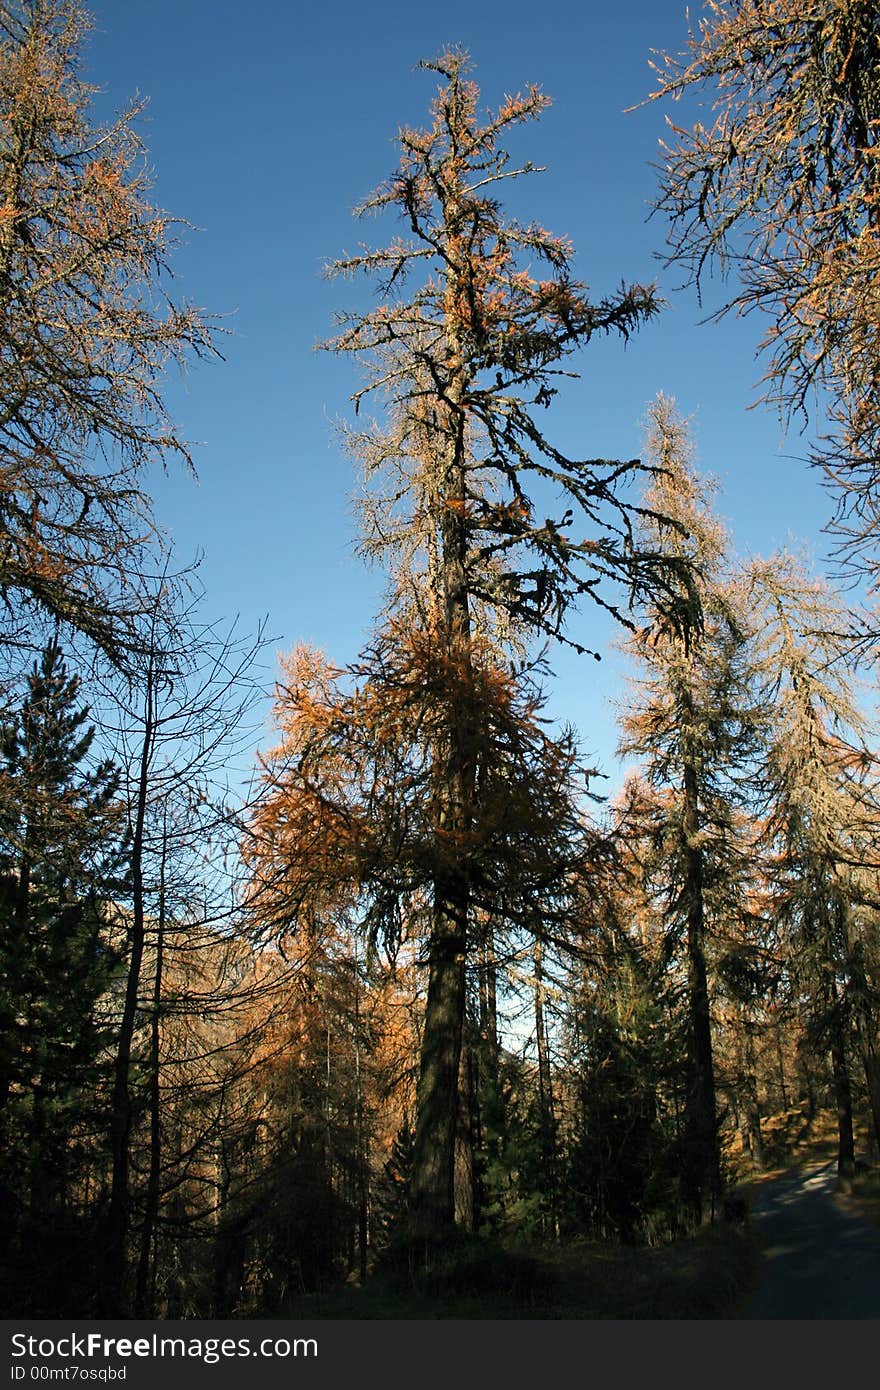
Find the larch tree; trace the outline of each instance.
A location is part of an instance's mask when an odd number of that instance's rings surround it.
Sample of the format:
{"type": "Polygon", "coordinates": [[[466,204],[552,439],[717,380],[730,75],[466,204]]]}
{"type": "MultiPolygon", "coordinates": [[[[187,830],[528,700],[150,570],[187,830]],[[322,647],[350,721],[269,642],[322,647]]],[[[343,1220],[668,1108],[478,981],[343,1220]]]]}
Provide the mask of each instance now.
{"type": "Polygon", "coordinates": [[[496,197],[501,186],[533,171],[533,164],[514,165],[501,143],[513,129],[542,114],[548,99],[535,87],[505,100],[496,112],[482,116],[464,52],[450,51],[423,66],[440,78],[428,128],[399,130],[399,168],[361,207],[363,214],[394,213],[403,229],[383,247],[365,248],[334,263],[335,275],[366,273],[378,281],[380,303],[342,319],[330,348],[352,356],[366,372],[355,406],[372,396],[384,405],[384,418],[350,440],[387,505],[370,500],[367,544],[395,558],[389,633],[410,666],[413,654],[423,666],[424,768],[431,863],[423,914],[428,973],[410,1204],[415,1229],[431,1243],[453,1223],[455,1131],[467,963],[474,949],[475,892],[482,853],[480,768],[491,739],[491,713],[517,708],[516,690],[501,698],[506,662],[504,642],[544,634],[579,644],[564,630],[573,604],[585,596],[620,614],[620,601],[658,577],[655,558],[633,543],[631,506],[621,491],[640,463],[565,456],[545,435],[538,414],[552,403],[567,357],[601,333],[630,334],[657,311],[654,290],[636,284],[596,303],[572,274],[572,248],[540,227],[506,217],[496,197]],[[489,717],[473,696],[487,686],[489,717]],[[487,660],[487,641],[498,655],[487,660]]]}
{"type": "Polygon", "coordinates": [[[86,11],[74,0],[13,0],[0,6],[0,535],[0,575],[5,603],[2,647],[28,641],[28,630],[44,615],[83,634],[118,661],[135,636],[131,621],[139,606],[133,581],[157,532],[141,477],[149,461],[189,456],[162,404],[162,375],[168,365],[211,350],[209,330],[199,312],[168,299],[165,273],[174,222],[151,204],[142,145],[134,127],[141,105],[131,106],[106,127],[94,123],[89,110],[94,91],[79,77],[80,50],[90,24],[86,11]]]}
{"type": "Polygon", "coordinates": [[[766,393],[786,417],[828,407],[836,427],[816,454],[840,489],[840,524],[846,543],[876,565],[880,439],[880,157],[880,14],[872,0],[708,0],[683,54],[662,56],[654,65],[658,83],[652,99],[707,94],[713,117],[684,127],[670,122],[671,135],[661,152],[658,209],[669,218],[669,258],[687,269],[699,289],[714,269],[732,278],[732,294],[720,313],[761,310],[769,320],[761,345],[767,358],[766,393]]]}
{"type": "Polygon", "coordinates": [[[757,620],[752,659],[765,716],[765,759],[760,781],[770,852],[772,894],[797,1010],[805,1017],[808,1043],[830,1059],[839,1119],[838,1167],[850,1173],[854,1159],[850,1065],[850,1037],[857,1037],[876,1126],[880,1130],[876,1032],[878,999],[871,905],[876,893],[876,833],[878,812],[875,761],[869,745],[867,721],[855,701],[845,661],[850,645],[851,614],[827,584],[813,579],[795,556],[783,555],[751,566],[749,601],[757,620]]]}
{"type": "Polygon", "coordinates": [[[722,525],[711,512],[708,491],[691,468],[688,431],[669,400],[661,396],[650,410],[649,453],[659,470],[645,505],[668,520],[645,522],[656,548],[695,571],[699,608],[692,608],[690,624],[670,628],[663,612],[648,606],[640,629],[626,645],[639,670],[622,725],[621,752],[642,758],[645,781],[661,796],[652,812],[662,844],[660,873],[665,879],[667,960],[684,960],[688,1019],[687,1074],[681,1172],[683,1203],[697,1222],[716,1210],[721,1183],[711,1012],[711,954],[714,940],[733,915],[730,895],[741,880],[743,864],[737,830],[735,774],[749,750],[751,733],[743,663],[743,631],[731,588],[725,577],[727,540],[722,525]]]}
{"type": "MultiPolygon", "coordinates": [[[[313,651],[301,649],[285,662],[277,701],[282,740],[265,761],[265,786],[244,848],[252,871],[250,910],[261,935],[280,937],[293,931],[318,938],[341,916],[353,919],[372,946],[383,945],[392,958],[402,943],[430,941],[437,884],[455,868],[467,877],[471,953],[486,945],[488,922],[498,934],[519,928],[552,934],[566,914],[572,891],[567,875],[577,856],[576,752],[571,739],[550,736],[542,726],[540,700],[499,663],[487,645],[471,640],[466,681],[420,634],[417,641],[375,647],[353,671],[337,671],[313,651]],[[455,719],[467,716],[474,731],[475,784],[466,835],[452,836],[437,820],[435,749],[453,737],[455,719]]],[[[444,1057],[430,1056],[428,1099],[423,1065],[418,1114],[444,1126],[448,1147],[427,1156],[431,1163],[446,1161],[450,1167],[432,1175],[450,1204],[446,1221],[453,1219],[459,1072],[467,988],[464,949],[456,965],[454,1005],[440,1040],[445,1048],[456,1044],[454,1079],[433,1080],[444,1057]]],[[[410,1216],[414,1216],[416,1164],[409,1189],[410,1216]]],[[[423,1018],[422,1052],[431,998],[423,1018]]]]}

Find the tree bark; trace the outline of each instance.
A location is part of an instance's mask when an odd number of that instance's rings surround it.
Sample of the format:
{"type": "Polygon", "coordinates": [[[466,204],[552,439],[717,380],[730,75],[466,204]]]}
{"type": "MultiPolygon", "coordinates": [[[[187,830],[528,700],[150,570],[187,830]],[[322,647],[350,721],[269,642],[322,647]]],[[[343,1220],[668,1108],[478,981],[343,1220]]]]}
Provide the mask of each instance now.
{"type": "Polygon", "coordinates": [[[111,1317],[127,1316],[127,1247],[130,1223],[129,1150],[131,1119],[130,1073],[146,932],[145,895],[143,876],[144,837],[150,769],[155,733],[155,672],[151,657],[146,678],[144,728],[137,784],[131,855],[132,887],[132,917],[129,935],[129,967],[114,1064],[110,1129],[112,1172],[106,1243],[103,1266],[99,1273],[99,1303],[102,1314],[111,1317]]]}
{"type": "Polygon", "coordinates": [[[455,1223],[454,1170],[458,1088],[465,1000],[465,966],[467,894],[459,888],[458,894],[438,891],[429,954],[429,976],[420,1061],[417,1119],[410,1198],[414,1238],[430,1246],[443,1240],[455,1223]]]}
{"type": "Polygon", "coordinates": [[[167,846],[167,818],[164,824],[160,866],[159,911],[156,934],[156,955],[150,1028],[149,1075],[150,1156],[148,1178],[136,1284],[135,1305],[140,1317],[150,1317],[154,1314],[152,1289],[155,1285],[155,1265],[153,1245],[159,1208],[161,1165],[161,1061],[160,1048],[165,912],[165,885],[167,846]]]}
{"type": "Polygon", "coordinates": [[[543,944],[539,939],[534,946],[535,990],[534,999],[536,1042],[538,1061],[538,1098],[541,1160],[544,1167],[550,1229],[549,1234],[557,1235],[557,1160],[555,1122],[551,1070],[544,1008],[545,1002],[545,991],[543,969],[543,944]]]}
{"type": "Polygon", "coordinates": [[[456,1224],[472,1234],[478,1230],[480,1216],[480,1199],[478,1165],[480,1122],[476,1079],[477,1067],[474,1040],[466,1019],[462,1045],[459,1081],[459,1115],[456,1136],[455,1209],[456,1224]]]}
{"type": "Polygon", "coordinates": [[[838,1038],[831,1046],[831,1062],[838,1121],[838,1147],[837,1170],[841,1177],[852,1178],[855,1167],[852,1098],[849,1071],[842,1041],[838,1038]]]}
{"type": "Polygon", "coordinates": [[[871,1039],[863,1039],[862,1046],[862,1058],[872,1117],[876,1153],[880,1158],[880,1059],[871,1039]]]}
{"type": "MultiPolygon", "coordinates": [[[[440,545],[430,583],[439,601],[437,640],[449,666],[452,683],[445,711],[446,727],[434,752],[434,780],[437,810],[436,869],[432,923],[428,952],[428,985],[421,1049],[411,1191],[412,1229],[418,1244],[439,1245],[451,1233],[455,1218],[455,1161],[459,1076],[466,1001],[465,964],[469,941],[470,891],[466,844],[474,819],[475,766],[474,713],[467,698],[472,657],[468,578],[467,455],[463,402],[466,385],[461,365],[452,368],[445,396],[445,456],[437,461],[435,499],[440,545]]],[[[461,364],[464,358],[459,328],[451,318],[446,327],[451,362],[461,364]]],[[[449,273],[451,297],[458,290],[454,268],[449,273]]],[[[453,197],[446,214],[454,221],[456,211],[453,197]]]]}
{"type": "Polygon", "coordinates": [[[697,1223],[714,1214],[720,1193],[720,1159],[718,1141],[708,981],[705,953],[705,919],[702,851],[695,842],[699,829],[697,776],[692,766],[686,765],[684,773],[684,827],[686,842],[686,872],[685,891],[690,1030],[687,1091],[685,1113],[682,1189],[685,1204],[697,1223]]]}
{"type": "Polygon", "coordinates": [[[745,1057],[746,1065],[745,1080],[749,1145],[752,1167],[761,1171],[765,1165],[757,1075],[754,1035],[754,1025],[747,1017],[743,1022],[745,1034],[745,1057]]]}

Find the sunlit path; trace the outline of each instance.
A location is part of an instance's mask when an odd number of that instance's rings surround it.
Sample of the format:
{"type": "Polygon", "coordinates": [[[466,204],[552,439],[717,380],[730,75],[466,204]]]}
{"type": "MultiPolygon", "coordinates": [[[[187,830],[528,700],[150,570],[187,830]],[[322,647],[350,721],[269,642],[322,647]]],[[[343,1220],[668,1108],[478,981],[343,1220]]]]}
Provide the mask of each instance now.
{"type": "Polygon", "coordinates": [[[751,1319],[880,1319],[880,1231],[854,1215],[842,1211],[834,1200],[837,1178],[835,1163],[831,1162],[773,1179],[757,1190],[751,1214],[764,1252],[764,1276],[743,1315],[751,1319]]]}

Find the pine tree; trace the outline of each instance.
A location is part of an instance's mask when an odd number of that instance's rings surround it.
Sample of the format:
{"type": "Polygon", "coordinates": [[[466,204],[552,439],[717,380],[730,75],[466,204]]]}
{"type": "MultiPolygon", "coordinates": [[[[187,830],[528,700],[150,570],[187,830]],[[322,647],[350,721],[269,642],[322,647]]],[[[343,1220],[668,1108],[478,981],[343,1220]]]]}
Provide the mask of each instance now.
{"type": "MultiPolygon", "coordinates": [[[[0,845],[3,945],[0,955],[3,1052],[2,1082],[3,1170],[9,1256],[22,1258],[23,1296],[46,1298],[46,1312],[53,1311],[48,1289],[62,1274],[53,1264],[53,1251],[61,1259],[66,1219],[86,1211],[83,1184],[90,1168],[93,1182],[100,1173],[102,1149],[95,1146],[107,1102],[107,1051],[111,1027],[106,994],[118,962],[112,903],[124,889],[125,857],[124,821],[118,798],[119,775],[109,761],[91,759],[95,730],[88,722],[89,708],[80,703],[80,679],[68,674],[60,649],[53,642],[33,666],[21,708],[3,729],[0,774],[0,845]],[[41,1266],[38,1273],[31,1265],[35,1244],[41,1266]],[[26,1289],[31,1274],[37,1289],[26,1289]]],[[[63,1307],[69,1290],[53,1288],[63,1307]]]]}

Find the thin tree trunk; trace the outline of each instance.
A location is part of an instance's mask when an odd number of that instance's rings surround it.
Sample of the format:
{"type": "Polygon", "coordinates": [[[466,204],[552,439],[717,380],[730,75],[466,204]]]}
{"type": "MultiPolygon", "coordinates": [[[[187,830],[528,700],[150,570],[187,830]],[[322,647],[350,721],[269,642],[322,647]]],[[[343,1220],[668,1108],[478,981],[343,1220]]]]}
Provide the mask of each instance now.
{"type": "Polygon", "coordinates": [[[481,1038],[486,1054],[486,1060],[494,1060],[497,1069],[498,1049],[497,1005],[497,970],[494,947],[494,935],[491,924],[487,924],[482,948],[479,972],[480,990],[480,1028],[481,1038]]]}
{"type": "Polygon", "coordinates": [[[356,1153],[358,1232],[358,1266],[361,1285],[366,1282],[367,1272],[369,1233],[369,1155],[366,1131],[361,1056],[360,1003],[360,985],[358,961],[355,954],[354,965],[355,1016],[356,1124],[356,1153]]]}
{"type": "Polygon", "coordinates": [[[462,1046],[459,1080],[459,1112],[456,1137],[455,1196],[455,1218],[458,1225],[472,1233],[476,1232],[479,1222],[479,1200],[477,1167],[479,1118],[476,1090],[476,1060],[473,1040],[466,1020],[462,1046]]]}
{"type": "MultiPolygon", "coordinates": [[[[855,1169],[852,1093],[847,1051],[847,1038],[839,992],[833,972],[829,971],[825,981],[826,1006],[829,1012],[831,1021],[831,1037],[830,1056],[838,1123],[838,1150],[837,1169],[840,1176],[845,1179],[851,1179],[855,1169]]],[[[832,952],[829,948],[826,957],[827,961],[833,959],[832,952]]]]}
{"type": "Polygon", "coordinates": [[[874,1137],[874,1145],[878,1157],[880,1157],[880,1059],[873,1043],[873,1039],[868,1039],[863,1037],[861,1051],[872,1117],[874,1137]]]}
{"type": "Polygon", "coordinates": [[[150,1034],[149,1072],[150,1161],[136,1286],[135,1303],[140,1317],[153,1316],[152,1298],[148,1296],[151,1269],[155,1286],[155,1261],[151,1257],[158,1215],[161,1171],[160,1076],[162,985],[165,915],[165,884],[167,849],[167,814],[164,819],[160,865],[159,908],[156,935],[156,954],[150,1034]]]}
{"type": "Polygon", "coordinates": [[[851,1178],[854,1172],[855,1164],[852,1099],[850,1077],[844,1047],[841,1040],[837,1038],[831,1048],[831,1062],[838,1121],[838,1148],[837,1171],[843,1178],[851,1178]]]}
{"type": "Polygon", "coordinates": [[[150,767],[155,733],[154,689],[155,673],[151,656],[146,679],[144,728],[137,786],[131,854],[132,888],[132,918],[129,936],[129,967],[114,1064],[110,1128],[112,1173],[104,1267],[99,1271],[100,1289],[99,1300],[102,1314],[112,1317],[126,1316],[127,1248],[130,1222],[129,1148],[131,1121],[131,1099],[129,1084],[140,980],[145,944],[145,896],[143,876],[144,835],[150,767]]]}
{"type": "Polygon", "coordinates": [[[874,1142],[880,1156],[880,1058],[877,1051],[877,1022],[872,1003],[872,991],[864,963],[863,944],[855,934],[850,913],[842,914],[842,921],[847,947],[847,971],[854,1000],[854,1012],[860,1058],[863,1066],[874,1134],[874,1142]]]}
{"type": "Polygon", "coordinates": [[[556,1181],[557,1163],[555,1122],[551,1070],[545,1016],[545,991],[543,969],[543,942],[536,940],[533,953],[535,990],[534,999],[536,1042],[538,1061],[538,1094],[540,1145],[551,1228],[551,1234],[556,1234],[557,1219],[556,1204],[556,1181]]]}
{"type": "Polygon", "coordinates": [[[784,1059],[782,1049],[781,1030],[778,1018],[775,1024],[775,1043],[782,1110],[788,1108],[788,1094],[786,1085],[784,1059]]]}
{"type": "Polygon", "coordinates": [[[744,1019],[746,1073],[745,1077],[748,1117],[749,1145],[753,1167],[761,1171],[764,1167],[764,1152],[761,1128],[761,1117],[757,1081],[754,1036],[754,1024],[748,1019],[744,1019]]]}
{"type": "Polygon", "coordinates": [[[486,1171],[500,1154],[504,1123],[499,1068],[499,1051],[497,1004],[497,966],[495,958],[494,935],[491,923],[487,923],[481,944],[478,965],[479,995],[479,1037],[475,1062],[475,1102],[480,1148],[485,1156],[486,1164],[479,1176],[479,1206],[484,1209],[487,1199],[486,1171]]]}
{"type": "Polygon", "coordinates": [[[684,775],[684,828],[686,840],[686,875],[688,990],[690,1021],[689,1071],[685,1118],[685,1149],[682,1178],[683,1199],[697,1223],[714,1214],[720,1193],[720,1158],[718,1141],[708,982],[705,954],[704,890],[702,852],[695,842],[699,830],[697,777],[692,767],[686,765],[684,775]]]}

